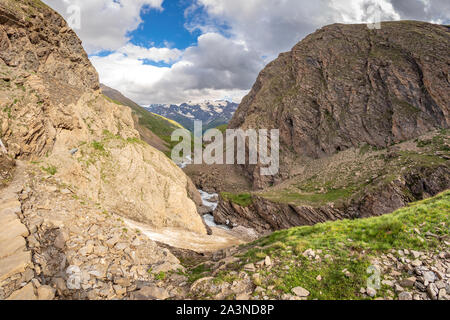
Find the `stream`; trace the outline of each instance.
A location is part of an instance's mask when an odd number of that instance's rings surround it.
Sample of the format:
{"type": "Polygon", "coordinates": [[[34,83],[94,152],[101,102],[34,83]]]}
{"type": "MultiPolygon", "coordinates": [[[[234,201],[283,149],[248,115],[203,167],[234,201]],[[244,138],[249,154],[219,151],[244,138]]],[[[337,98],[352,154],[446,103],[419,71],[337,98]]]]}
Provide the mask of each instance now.
{"type": "MultiPolygon", "coordinates": [[[[244,243],[242,239],[237,238],[235,234],[233,234],[227,226],[215,224],[212,213],[202,216],[206,224],[211,227],[212,235],[199,234],[179,228],[156,228],[146,224],[136,222],[128,219],[124,219],[126,225],[130,228],[139,230],[151,240],[164,243],[173,247],[191,250],[198,252],[212,252],[244,243]]],[[[204,205],[214,210],[217,206],[217,203],[210,201],[213,198],[217,197],[217,194],[210,194],[201,190],[199,190],[204,205]]]]}

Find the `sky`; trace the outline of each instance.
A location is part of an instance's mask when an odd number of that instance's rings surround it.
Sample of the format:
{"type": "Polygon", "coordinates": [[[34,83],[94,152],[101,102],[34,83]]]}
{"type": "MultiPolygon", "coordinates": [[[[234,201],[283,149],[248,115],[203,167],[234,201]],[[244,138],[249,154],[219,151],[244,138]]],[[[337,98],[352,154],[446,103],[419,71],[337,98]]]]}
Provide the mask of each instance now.
{"type": "Polygon", "coordinates": [[[42,0],[63,15],[80,38],[89,57],[99,74],[101,82],[118,90],[141,105],[164,103],[177,103],[227,99],[238,103],[250,90],[258,74],[265,65],[277,57],[279,53],[288,51],[305,36],[326,25],[334,23],[369,23],[379,19],[383,21],[402,20],[419,20],[442,24],[450,24],[450,1],[445,0],[231,0],[42,0]]]}

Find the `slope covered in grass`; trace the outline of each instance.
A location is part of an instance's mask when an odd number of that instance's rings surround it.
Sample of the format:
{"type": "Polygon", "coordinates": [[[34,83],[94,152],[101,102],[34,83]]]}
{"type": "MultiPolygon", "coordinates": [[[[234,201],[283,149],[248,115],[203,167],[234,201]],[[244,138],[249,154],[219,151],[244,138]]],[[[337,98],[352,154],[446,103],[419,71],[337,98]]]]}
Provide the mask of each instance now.
{"type": "MultiPolygon", "coordinates": [[[[258,268],[253,272],[245,271],[251,275],[255,285],[261,287],[261,292],[270,298],[280,299],[284,294],[292,294],[291,289],[300,286],[311,292],[307,299],[367,299],[368,297],[359,291],[367,286],[367,279],[372,275],[368,268],[387,255],[397,255],[399,251],[403,254],[405,249],[426,252],[433,255],[446,249],[449,236],[450,212],[450,191],[446,191],[432,198],[414,203],[407,207],[382,216],[363,219],[337,221],[279,231],[250,244],[242,246],[236,255],[237,261],[229,264],[214,276],[215,283],[232,282],[238,278],[238,272],[244,271],[247,264],[256,264],[268,256],[272,259],[272,268],[258,268]]],[[[375,297],[388,297],[395,298],[395,294],[390,287],[382,285],[375,297]]],[[[381,273],[381,279],[392,279],[391,274],[381,273]]],[[[399,272],[400,278],[408,276],[399,272]]],[[[261,295],[255,291],[252,296],[261,295]]],[[[201,275],[207,276],[208,272],[201,275]]]]}

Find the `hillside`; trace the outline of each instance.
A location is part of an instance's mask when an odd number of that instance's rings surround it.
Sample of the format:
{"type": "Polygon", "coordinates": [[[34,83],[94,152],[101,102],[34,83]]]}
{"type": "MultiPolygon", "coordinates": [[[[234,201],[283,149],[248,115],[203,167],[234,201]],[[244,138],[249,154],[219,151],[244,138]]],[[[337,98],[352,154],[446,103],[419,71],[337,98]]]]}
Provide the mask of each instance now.
{"type": "Polygon", "coordinates": [[[239,104],[227,101],[206,101],[201,103],[185,103],[178,105],[150,105],[147,110],[178,122],[190,131],[194,131],[194,120],[201,120],[203,123],[203,131],[223,125],[228,124],[239,104]]]}
{"type": "Polygon", "coordinates": [[[448,27],[423,22],[401,21],[383,23],[381,30],[371,30],[365,25],[352,25],[336,24],[324,27],[302,40],[289,52],[283,53],[260,73],[251,91],[243,100],[230,123],[228,128],[279,128],[282,147],[280,176],[271,178],[261,177],[258,168],[252,167],[246,168],[255,188],[262,188],[295,175],[302,158],[321,159],[351,148],[359,148],[365,145],[376,148],[385,148],[403,141],[414,139],[432,130],[450,128],[450,85],[448,81],[449,56],[441,53],[450,51],[450,32],[448,27]]]}
{"type": "Polygon", "coordinates": [[[190,270],[191,279],[196,280],[191,289],[192,296],[198,298],[212,297],[216,299],[282,299],[295,300],[318,299],[392,299],[413,300],[446,299],[450,293],[448,269],[450,237],[449,231],[450,217],[450,192],[447,191],[432,198],[412,204],[393,213],[379,217],[331,222],[279,231],[247,245],[242,245],[229,256],[220,261],[203,263],[190,270]],[[380,275],[378,288],[367,287],[369,282],[376,287],[377,281],[373,276],[380,275]]]}
{"type": "MultiPolygon", "coordinates": [[[[280,128],[280,172],[274,176],[260,176],[260,165],[239,166],[253,187],[236,191],[225,188],[215,190],[223,193],[218,209],[214,212],[215,222],[252,227],[262,233],[300,225],[309,225],[330,220],[376,216],[394,211],[413,201],[421,200],[450,188],[450,135],[448,67],[450,63],[449,57],[441,53],[449,51],[450,35],[447,27],[421,22],[402,21],[384,23],[381,30],[370,30],[364,25],[345,25],[337,24],[325,27],[310,35],[296,45],[291,52],[283,53],[260,73],[251,91],[243,100],[228,127],[241,129],[280,128]],[[239,199],[246,199],[243,206],[239,199]]],[[[196,173],[192,181],[207,181],[218,186],[226,185],[207,172],[196,173]]]]}
{"type": "Polygon", "coordinates": [[[141,139],[147,143],[168,155],[170,155],[170,151],[174,144],[170,138],[173,131],[181,127],[182,126],[158,115],[153,114],[123,95],[123,94],[116,90],[101,84],[100,86],[103,94],[115,103],[130,107],[133,111],[133,119],[137,130],[139,131],[141,139]]]}

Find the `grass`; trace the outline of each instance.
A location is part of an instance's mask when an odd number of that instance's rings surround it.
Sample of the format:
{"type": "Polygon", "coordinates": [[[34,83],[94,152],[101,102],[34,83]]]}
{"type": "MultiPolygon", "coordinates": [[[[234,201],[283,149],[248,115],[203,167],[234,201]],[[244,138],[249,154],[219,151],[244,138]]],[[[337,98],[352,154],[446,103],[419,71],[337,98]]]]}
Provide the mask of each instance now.
{"type": "Polygon", "coordinates": [[[54,166],[52,165],[50,165],[46,167],[41,167],[42,170],[47,173],[53,176],[54,175],[57,173],[57,168],[54,166]]]}
{"type": "Polygon", "coordinates": [[[300,227],[273,233],[272,235],[260,241],[262,246],[279,241],[289,245],[297,245],[299,239],[310,247],[315,248],[334,248],[339,242],[348,243],[347,239],[352,239],[352,247],[358,247],[362,249],[383,250],[394,248],[424,248],[426,244],[413,235],[413,229],[425,222],[426,224],[420,227],[422,233],[431,232],[443,235],[448,235],[448,229],[440,229],[443,221],[447,226],[450,222],[450,191],[447,191],[433,198],[414,203],[407,207],[390,214],[372,218],[340,221],[318,224],[314,226],[300,227]]]}
{"type": "Polygon", "coordinates": [[[243,207],[247,207],[253,203],[252,196],[252,195],[248,193],[236,194],[231,193],[227,192],[222,192],[221,195],[225,200],[228,200],[243,207]]]}
{"type": "Polygon", "coordinates": [[[323,205],[340,200],[348,199],[352,195],[354,191],[352,188],[342,189],[332,189],[324,193],[303,193],[299,191],[297,192],[288,190],[284,190],[280,192],[276,192],[275,194],[269,192],[264,194],[264,197],[270,200],[272,199],[277,202],[286,203],[299,203],[313,205],[318,206],[323,205]]]}
{"type": "Polygon", "coordinates": [[[95,150],[105,152],[105,148],[103,143],[102,142],[94,141],[93,143],[92,141],[92,146],[95,150]]]}
{"type": "Polygon", "coordinates": [[[162,271],[160,272],[159,273],[155,275],[155,279],[158,280],[165,280],[166,276],[166,273],[162,271]]]}
{"type": "Polygon", "coordinates": [[[216,129],[217,129],[221,132],[223,133],[221,134],[225,134],[228,127],[228,125],[226,124],[222,124],[224,125],[217,126],[216,129]]]}
{"type": "Polygon", "coordinates": [[[188,280],[191,284],[192,283],[199,279],[204,277],[205,275],[206,274],[212,270],[204,264],[201,264],[188,271],[188,275],[187,273],[188,280]]]}
{"type": "MultiPolygon", "coordinates": [[[[432,198],[414,203],[393,213],[371,218],[330,222],[309,226],[303,226],[275,232],[250,244],[241,246],[240,261],[237,265],[221,271],[221,275],[216,277],[218,281],[225,281],[230,276],[242,270],[244,264],[260,261],[268,254],[275,261],[272,269],[260,269],[261,286],[266,289],[266,293],[270,296],[269,286],[274,286],[274,290],[278,292],[290,293],[293,287],[301,286],[311,292],[308,299],[366,299],[358,290],[366,287],[368,278],[372,275],[368,268],[371,264],[371,259],[396,249],[422,250],[434,250],[441,246],[439,238],[448,239],[450,219],[450,189],[432,198]],[[311,259],[301,255],[308,249],[312,249],[321,256],[320,260],[311,259]],[[429,231],[437,236],[429,237],[423,236],[429,231]],[[321,282],[315,278],[320,275],[321,282]]],[[[378,290],[378,296],[386,296],[388,288],[384,286],[378,290]]]]}

